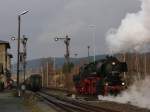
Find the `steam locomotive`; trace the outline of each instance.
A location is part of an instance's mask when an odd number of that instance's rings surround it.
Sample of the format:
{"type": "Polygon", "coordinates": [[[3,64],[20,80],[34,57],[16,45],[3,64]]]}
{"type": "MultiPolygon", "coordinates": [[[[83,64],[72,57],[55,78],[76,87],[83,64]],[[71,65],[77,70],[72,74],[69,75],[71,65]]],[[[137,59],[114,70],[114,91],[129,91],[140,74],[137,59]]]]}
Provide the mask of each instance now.
{"type": "Polygon", "coordinates": [[[102,95],[106,96],[110,94],[116,95],[126,88],[126,84],[123,77],[123,72],[127,72],[127,66],[126,62],[120,62],[116,57],[112,56],[107,56],[106,58],[90,63],[81,67],[80,66],[79,74],[75,75],[74,74],[73,80],[77,93],[87,95],[102,95]]]}

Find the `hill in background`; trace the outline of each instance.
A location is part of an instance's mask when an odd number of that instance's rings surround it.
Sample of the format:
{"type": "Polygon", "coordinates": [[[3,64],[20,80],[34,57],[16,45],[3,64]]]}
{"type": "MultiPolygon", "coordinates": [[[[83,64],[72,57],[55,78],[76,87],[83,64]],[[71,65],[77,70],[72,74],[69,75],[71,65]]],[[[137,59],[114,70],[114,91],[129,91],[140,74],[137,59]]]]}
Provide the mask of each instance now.
{"type": "MultiPolygon", "coordinates": [[[[62,67],[65,62],[65,61],[64,57],[54,57],[56,58],[52,57],[48,57],[46,58],[42,58],[30,60],[27,61],[27,70],[31,69],[35,69],[40,68],[44,63],[48,63],[47,62],[52,64],[53,66],[54,62],[55,59],[55,65],[56,69],[58,69],[62,67]]],[[[88,57],[82,57],[80,58],[70,58],[70,62],[74,63],[75,65],[80,64],[81,61],[88,62],[88,57]]],[[[96,61],[97,60],[104,58],[105,58],[106,55],[97,55],[96,57],[96,61]]],[[[13,64],[12,68],[12,72],[15,73],[17,68],[16,65],[17,64],[13,64]]],[[[93,61],[93,56],[90,56],[90,61],[93,61]]]]}

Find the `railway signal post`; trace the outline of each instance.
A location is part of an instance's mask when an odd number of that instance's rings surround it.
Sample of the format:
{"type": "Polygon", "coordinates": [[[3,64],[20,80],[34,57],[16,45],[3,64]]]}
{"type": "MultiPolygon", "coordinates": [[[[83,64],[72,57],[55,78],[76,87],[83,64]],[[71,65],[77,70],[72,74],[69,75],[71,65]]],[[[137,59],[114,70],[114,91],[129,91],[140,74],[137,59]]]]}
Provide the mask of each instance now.
{"type": "Polygon", "coordinates": [[[67,89],[68,89],[68,76],[69,70],[70,60],[70,56],[69,47],[71,38],[67,37],[69,36],[67,34],[65,38],[60,38],[56,37],[55,40],[56,41],[63,40],[66,46],[66,50],[65,59],[66,63],[65,61],[66,67],[66,82],[65,80],[67,89]]]}
{"type": "Polygon", "coordinates": [[[70,59],[70,55],[69,48],[71,38],[67,37],[69,36],[67,34],[65,38],[60,38],[56,37],[55,40],[55,41],[64,40],[64,42],[66,46],[66,55],[65,53],[66,64],[69,64],[70,59]]]}

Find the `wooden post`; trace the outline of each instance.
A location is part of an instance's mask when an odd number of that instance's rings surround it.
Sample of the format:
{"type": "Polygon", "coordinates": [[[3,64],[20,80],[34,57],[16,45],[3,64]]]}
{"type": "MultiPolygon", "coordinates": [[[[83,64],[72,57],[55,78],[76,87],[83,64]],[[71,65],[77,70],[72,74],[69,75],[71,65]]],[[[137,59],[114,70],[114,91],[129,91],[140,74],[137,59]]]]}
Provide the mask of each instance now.
{"type": "Polygon", "coordinates": [[[140,79],[140,75],[139,66],[139,62],[138,53],[136,53],[136,61],[135,65],[136,63],[136,68],[138,79],[139,81],[140,79]]]}
{"type": "Polygon", "coordinates": [[[47,89],[49,86],[49,63],[47,61],[47,89]]]}
{"type": "Polygon", "coordinates": [[[43,71],[43,67],[41,67],[41,71],[42,79],[42,89],[44,86],[44,76],[43,71]]]}
{"type": "Polygon", "coordinates": [[[147,62],[146,52],[144,55],[144,72],[146,77],[147,71],[147,64],[146,60],[147,62]]]}

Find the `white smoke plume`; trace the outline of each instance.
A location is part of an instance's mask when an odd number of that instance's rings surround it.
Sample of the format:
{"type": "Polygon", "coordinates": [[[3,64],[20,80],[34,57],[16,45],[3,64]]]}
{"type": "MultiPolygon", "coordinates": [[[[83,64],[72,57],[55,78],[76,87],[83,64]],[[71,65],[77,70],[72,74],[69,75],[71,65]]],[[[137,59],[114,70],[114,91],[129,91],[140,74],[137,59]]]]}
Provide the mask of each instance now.
{"type": "Polygon", "coordinates": [[[150,95],[150,77],[146,77],[144,80],[138,81],[134,83],[134,84],[121,94],[120,95],[116,97],[111,96],[105,97],[99,96],[97,97],[101,100],[104,100],[113,101],[121,103],[129,103],[130,101],[130,104],[140,107],[146,108],[150,109],[150,99],[149,101],[150,95]]]}
{"type": "Polygon", "coordinates": [[[122,20],[121,24],[118,29],[113,29],[109,30],[106,36],[106,42],[108,45],[110,51],[114,53],[121,52],[126,52],[132,51],[141,52],[145,52],[145,51],[147,47],[149,43],[150,45],[150,0],[140,0],[141,2],[141,10],[136,13],[128,13],[124,19],[122,20]]]}
{"type": "MultiPolygon", "coordinates": [[[[119,25],[118,29],[112,29],[107,33],[106,37],[106,41],[108,45],[109,49],[112,53],[125,52],[140,52],[140,53],[149,51],[148,49],[150,45],[149,46],[150,42],[150,0],[140,0],[141,2],[141,10],[136,13],[128,13],[124,19],[122,20],[120,26],[119,25]]],[[[99,96],[99,99],[103,100],[107,100],[112,101],[123,103],[129,103],[129,102],[133,105],[150,109],[150,99],[149,101],[150,95],[150,77],[146,77],[145,80],[137,81],[125,91],[121,94],[119,96],[115,97],[110,96],[106,97],[99,96]]]]}

